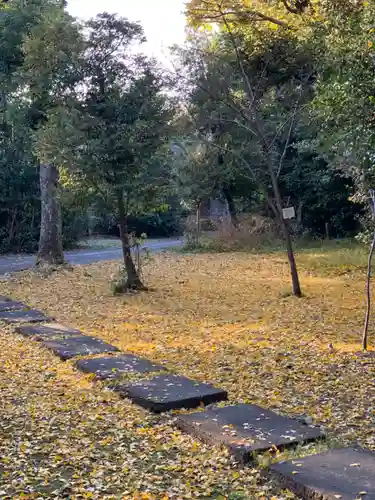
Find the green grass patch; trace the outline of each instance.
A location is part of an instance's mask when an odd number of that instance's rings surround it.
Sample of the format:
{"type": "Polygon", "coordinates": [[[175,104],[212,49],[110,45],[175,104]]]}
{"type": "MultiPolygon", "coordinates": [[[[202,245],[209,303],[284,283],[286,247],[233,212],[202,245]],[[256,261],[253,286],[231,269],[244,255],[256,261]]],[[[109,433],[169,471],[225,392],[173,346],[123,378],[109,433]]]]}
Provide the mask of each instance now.
{"type": "MultiPolygon", "coordinates": [[[[351,239],[323,240],[309,240],[303,239],[294,242],[294,249],[297,261],[298,267],[305,271],[307,271],[322,275],[330,274],[343,275],[359,271],[362,272],[366,270],[368,257],[368,246],[351,239]]],[[[198,243],[187,243],[182,247],[175,250],[180,253],[197,254],[214,253],[243,252],[284,257],[286,252],[284,243],[279,240],[271,242],[264,242],[254,247],[234,243],[229,244],[220,240],[219,238],[207,237],[202,237],[198,243]]],[[[373,266],[375,266],[375,259],[373,266]]]]}
{"type": "Polygon", "coordinates": [[[343,240],[334,240],[308,243],[303,245],[296,243],[295,250],[299,266],[306,270],[323,274],[332,274],[343,275],[359,271],[365,271],[367,267],[368,253],[368,248],[364,245],[359,243],[354,240],[345,239],[343,240]]]}

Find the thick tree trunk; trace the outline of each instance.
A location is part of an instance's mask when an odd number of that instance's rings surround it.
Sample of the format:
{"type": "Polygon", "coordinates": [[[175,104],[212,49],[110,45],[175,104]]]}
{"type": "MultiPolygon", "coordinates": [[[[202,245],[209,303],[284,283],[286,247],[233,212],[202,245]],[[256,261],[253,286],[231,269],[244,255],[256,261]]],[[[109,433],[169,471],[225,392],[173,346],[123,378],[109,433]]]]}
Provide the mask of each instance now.
{"type": "Polygon", "coordinates": [[[58,189],[59,175],[56,167],[50,165],[40,164],[40,171],[41,208],[41,223],[39,245],[36,264],[39,265],[47,264],[52,265],[60,265],[64,263],[64,256],[62,244],[62,235],[61,216],[58,198],[58,189]]]}
{"type": "Polygon", "coordinates": [[[229,213],[231,218],[232,225],[236,228],[238,228],[238,222],[236,209],[235,204],[230,188],[226,186],[223,186],[222,191],[225,198],[227,202],[228,206],[229,213]]]}
{"type": "Polygon", "coordinates": [[[124,264],[127,276],[127,280],[124,286],[124,290],[134,289],[135,290],[145,290],[146,288],[143,284],[139,276],[132,257],[127,225],[125,208],[122,190],[117,190],[117,200],[119,216],[119,227],[123,256],[124,264]]]}

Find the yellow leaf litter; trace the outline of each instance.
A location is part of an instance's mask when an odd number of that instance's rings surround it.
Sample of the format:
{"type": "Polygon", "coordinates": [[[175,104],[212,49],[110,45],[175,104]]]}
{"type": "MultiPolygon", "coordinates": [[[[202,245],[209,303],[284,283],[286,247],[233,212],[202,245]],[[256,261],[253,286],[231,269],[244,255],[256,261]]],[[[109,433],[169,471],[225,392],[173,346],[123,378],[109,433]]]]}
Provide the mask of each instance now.
{"type": "MultiPolygon", "coordinates": [[[[289,271],[283,256],[242,254],[192,255],[161,254],[154,257],[144,272],[153,291],[137,295],[112,297],[108,281],[117,272],[118,262],[104,262],[57,272],[46,278],[29,271],[0,282],[0,294],[11,296],[56,317],[57,321],[108,341],[123,350],[141,355],[157,362],[164,362],[176,373],[212,383],[227,390],[231,401],[255,403],[290,416],[310,416],[342,445],[353,441],[374,450],[374,366],[371,360],[357,356],[364,309],[362,274],[342,275],[301,272],[304,297],[300,299],[285,295],[289,282],[289,271]],[[326,348],[331,343],[336,350],[326,348]]],[[[290,493],[277,491],[270,480],[262,479],[258,467],[237,469],[223,450],[199,442],[174,428],[167,415],[155,416],[123,400],[90,377],[76,371],[71,362],[64,363],[37,343],[21,337],[3,324],[0,333],[0,476],[0,498],[143,499],[225,498],[278,499],[292,498],[290,493]]]]}

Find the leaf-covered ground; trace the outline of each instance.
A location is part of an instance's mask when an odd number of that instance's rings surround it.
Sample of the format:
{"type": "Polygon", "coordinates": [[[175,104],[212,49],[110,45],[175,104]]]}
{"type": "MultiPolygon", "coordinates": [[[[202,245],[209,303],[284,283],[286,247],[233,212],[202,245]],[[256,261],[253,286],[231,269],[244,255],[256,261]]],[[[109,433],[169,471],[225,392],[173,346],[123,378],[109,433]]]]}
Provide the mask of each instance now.
{"type": "MultiPolygon", "coordinates": [[[[231,401],[256,403],[291,416],[309,415],[330,434],[329,443],[340,444],[355,441],[375,451],[374,424],[374,367],[371,360],[357,357],[364,310],[364,290],[363,273],[319,272],[317,254],[304,252],[299,259],[304,297],[299,299],[289,296],[289,272],[283,255],[218,254],[188,256],[165,254],[153,257],[145,273],[153,291],[126,297],[111,297],[109,281],[117,271],[118,263],[103,263],[61,271],[45,278],[26,272],[0,283],[0,293],[12,296],[55,316],[59,322],[72,326],[111,342],[123,350],[143,355],[152,360],[166,362],[172,371],[215,384],[228,390],[231,401]]],[[[280,499],[291,498],[287,493],[276,493],[271,482],[261,478],[258,468],[237,469],[223,450],[203,444],[173,428],[167,416],[153,416],[113,394],[88,376],[75,371],[70,362],[64,363],[34,342],[24,339],[2,326],[0,330],[0,476],[0,498],[105,498],[122,499],[245,498],[280,499]]],[[[299,453],[313,453],[314,446],[301,449],[299,453]]]]}

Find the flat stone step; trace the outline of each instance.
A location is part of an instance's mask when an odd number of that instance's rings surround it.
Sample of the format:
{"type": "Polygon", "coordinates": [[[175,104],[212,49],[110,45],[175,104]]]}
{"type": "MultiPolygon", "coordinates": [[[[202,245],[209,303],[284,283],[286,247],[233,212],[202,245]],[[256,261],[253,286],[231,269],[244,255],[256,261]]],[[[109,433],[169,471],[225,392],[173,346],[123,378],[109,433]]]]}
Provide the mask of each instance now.
{"type": "Polygon", "coordinates": [[[181,429],[206,442],[216,445],[225,445],[237,460],[243,463],[250,461],[253,453],[267,450],[274,446],[279,447],[286,447],[297,443],[309,441],[323,437],[319,428],[304,425],[293,419],[281,416],[272,411],[250,404],[240,404],[221,408],[209,408],[202,412],[196,412],[179,416],[175,423],[181,429]]]}
{"type": "Polygon", "coordinates": [[[275,464],[270,469],[271,473],[277,477],[282,488],[287,488],[303,499],[314,500],[354,500],[358,499],[367,500],[375,500],[375,453],[361,448],[350,447],[330,450],[326,453],[309,456],[304,458],[287,461],[275,464]]]}
{"type": "Polygon", "coordinates": [[[76,329],[73,329],[57,323],[46,323],[44,324],[26,325],[15,327],[16,332],[26,337],[32,337],[38,341],[46,340],[50,338],[61,338],[76,337],[83,336],[82,332],[76,329]]]}
{"type": "Polygon", "coordinates": [[[86,359],[82,359],[76,362],[76,368],[86,373],[94,373],[98,379],[113,379],[120,378],[122,374],[131,373],[149,373],[161,371],[166,371],[165,367],[161,365],[153,363],[146,359],[138,357],[132,354],[123,354],[120,356],[104,357],[100,358],[86,359]]]}
{"type": "Polygon", "coordinates": [[[2,320],[9,324],[14,323],[25,323],[46,322],[51,321],[53,318],[45,316],[42,312],[34,309],[28,310],[4,311],[0,312],[0,320],[2,320]]]}
{"type": "Polygon", "coordinates": [[[118,348],[94,337],[81,335],[80,337],[73,337],[65,339],[47,340],[42,341],[43,346],[51,350],[63,360],[71,359],[76,356],[98,354],[110,352],[119,352],[118,348]]]}
{"type": "Polygon", "coordinates": [[[181,376],[173,375],[160,375],[150,379],[130,384],[118,384],[112,388],[125,397],[129,398],[135,403],[154,412],[158,413],[175,409],[186,408],[194,408],[202,404],[206,405],[227,399],[227,392],[221,389],[216,388],[211,385],[195,381],[181,376]]]}
{"type": "Polygon", "coordinates": [[[17,301],[7,301],[1,302],[0,300],[0,311],[19,310],[29,309],[29,306],[21,302],[17,301]]]}
{"type": "Polygon", "coordinates": [[[1,296],[0,294],[0,304],[5,303],[3,302],[8,302],[12,301],[12,299],[8,297],[4,296],[1,296]]]}

